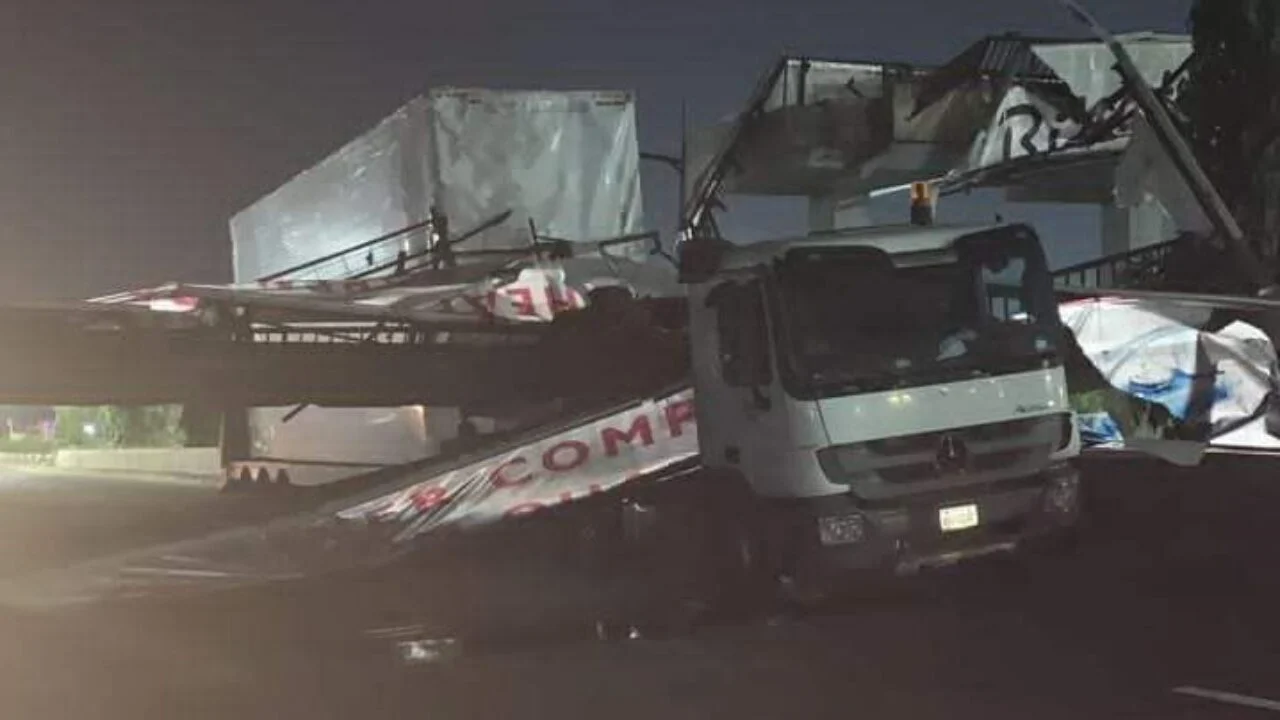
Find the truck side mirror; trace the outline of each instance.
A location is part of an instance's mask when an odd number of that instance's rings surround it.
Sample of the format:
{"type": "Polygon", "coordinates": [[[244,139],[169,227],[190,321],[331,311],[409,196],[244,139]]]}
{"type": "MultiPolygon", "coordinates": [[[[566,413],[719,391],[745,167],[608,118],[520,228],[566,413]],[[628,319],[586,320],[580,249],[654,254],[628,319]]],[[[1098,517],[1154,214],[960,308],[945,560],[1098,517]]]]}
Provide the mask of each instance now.
{"type": "Polygon", "coordinates": [[[764,318],[754,313],[749,313],[745,320],[743,349],[744,371],[745,379],[749,385],[754,403],[758,409],[767,410],[771,408],[770,399],[763,389],[771,385],[773,379],[770,364],[770,351],[764,318]]]}
{"type": "Polygon", "coordinates": [[[726,242],[718,239],[695,239],[683,242],[678,246],[679,277],[680,283],[695,284],[705,282],[715,275],[720,269],[725,252],[726,242]]]}

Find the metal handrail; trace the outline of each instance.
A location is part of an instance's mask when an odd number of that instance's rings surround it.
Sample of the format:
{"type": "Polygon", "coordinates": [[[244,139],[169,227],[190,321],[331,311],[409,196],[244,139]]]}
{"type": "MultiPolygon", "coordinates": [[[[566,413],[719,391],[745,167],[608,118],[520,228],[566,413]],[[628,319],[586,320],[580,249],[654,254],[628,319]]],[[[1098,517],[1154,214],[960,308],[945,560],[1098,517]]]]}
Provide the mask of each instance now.
{"type": "Polygon", "coordinates": [[[1122,253],[1115,254],[1060,269],[1052,273],[1055,286],[1061,288],[1132,288],[1139,275],[1151,272],[1159,273],[1178,240],[1171,240],[1122,253]]]}
{"type": "Polygon", "coordinates": [[[382,243],[393,240],[433,225],[433,219],[428,219],[356,244],[335,252],[316,258],[257,279],[260,282],[268,282],[281,279],[315,267],[373,247],[382,243]]]}

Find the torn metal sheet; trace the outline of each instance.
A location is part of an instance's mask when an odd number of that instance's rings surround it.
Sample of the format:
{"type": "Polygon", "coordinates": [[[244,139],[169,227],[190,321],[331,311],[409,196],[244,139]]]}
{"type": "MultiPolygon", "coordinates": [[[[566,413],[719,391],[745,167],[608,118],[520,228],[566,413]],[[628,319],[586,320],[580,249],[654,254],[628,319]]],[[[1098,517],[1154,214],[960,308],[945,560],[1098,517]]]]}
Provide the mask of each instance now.
{"type": "Polygon", "coordinates": [[[198,300],[247,307],[260,312],[293,313],[299,320],[326,318],[373,322],[380,321],[429,324],[434,322],[502,320],[510,323],[549,322],[559,313],[585,307],[589,293],[601,287],[620,287],[637,297],[673,297],[682,293],[674,268],[663,258],[634,262],[625,250],[618,257],[612,248],[558,261],[508,263],[482,274],[478,280],[444,285],[405,285],[390,279],[347,281],[285,281],[236,285],[171,284],[98,299],[100,303],[139,305],[158,311],[186,312],[199,310],[198,300]]]}
{"type": "MultiPolygon", "coordinates": [[[[251,280],[394,231],[427,218],[426,169],[427,103],[419,97],[393,113],[380,123],[315,166],[303,172],[235,216],[230,221],[234,275],[237,282],[251,280]]],[[[404,250],[425,249],[427,238],[421,234],[403,237],[404,250]]],[[[378,250],[385,255],[376,260],[394,260],[395,249],[389,247],[378,250]]]]}
{"type": "Polygon", "coordinates": [[[491,215],[495,207],[510,207],[516,212],[497,232],[488,233],[471,244],[476,249],[516,248],[529,244],[528,232],[531,221],[538,233],[588,243],[644,230],[638,147],[633,96],[626,92],[594,92],[498,91],[479,89],[441,89],[429,93],[432,193],[438,207],[457,227],[469,227],[491,215]]]}
{"type": "Polygon", "coordinates": [[[1179,230],[1205,236],[1211,235],[1215,229],[1185,179],[1162,146],[1146,119],[1140,117],[1135,120],[1133,136],[1116,171],[1115,202],[1118,207],[1136,207],[1154,198],[1171,218],[1179,230]]]}
{"type": "MultiPolygon", "coordinates": [[[[1119,90],[1122,85],[1120,75],[1114,71],[1115,59],[1105,45],[1095,42],[1081,43],[1062,43],[1032,44],[1032,52],[1071,88],[1072,92],[1083,99],[1087,107],[1093,107],[1101,100],[1119,90]]],[[[1165,75],[1181,66],[1194,51],[1188,36],[1144,32],[1118,35],[1117,39],[1128,51],[1143,77],[1153,86],[1161,85],[1165,75]]]]}

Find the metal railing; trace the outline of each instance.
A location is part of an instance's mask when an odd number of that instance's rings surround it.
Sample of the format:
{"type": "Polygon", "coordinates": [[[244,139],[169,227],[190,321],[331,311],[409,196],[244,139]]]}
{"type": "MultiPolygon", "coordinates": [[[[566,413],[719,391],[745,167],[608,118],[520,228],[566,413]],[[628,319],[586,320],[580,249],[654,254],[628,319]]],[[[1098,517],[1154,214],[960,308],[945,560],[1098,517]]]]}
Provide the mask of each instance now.
{"type": "Polygon", "coordinates": [[[347,279],[371,268],[396,260],[402,250],[407,250],[407,238],[418,232],[434,233],[434,220],[426,220],[348,247],[257,279],[262,283],[284,281],[324,280],[347,279]]]}
{"type": "Polygon", "coordinates": [[[1115,288],[1140,288],[1162,276],[1167,260],[1178,240],[1171,240],[1123,253],[1116,254],[1060,269],[1053,273],[1054,286],[1059,289],[1082,288],[1100,289],[1115,288]]]}
{"type": "MultiPolygon", "coordinates": [[[[1141,289],[1162,278],[1168,257],[1172,252],[1177,240],[1171,240],[1123,253],[1114,254],[1060,269],[1052,273],[1055,290],[1086,289],[1141,289]]],[[[992,316],[1000,318],[1011,318],[1022,311],[1022,304],[1016,286],[992,285],[987,288],[992,316]]]]}

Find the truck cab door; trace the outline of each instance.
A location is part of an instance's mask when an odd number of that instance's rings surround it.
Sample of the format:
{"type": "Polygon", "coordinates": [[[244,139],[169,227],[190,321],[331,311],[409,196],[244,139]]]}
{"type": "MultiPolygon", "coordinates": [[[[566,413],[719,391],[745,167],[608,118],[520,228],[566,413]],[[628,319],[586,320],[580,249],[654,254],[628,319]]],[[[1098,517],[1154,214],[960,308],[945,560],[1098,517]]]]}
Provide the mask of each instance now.
{"type": "Polygon", "coordinates": [[[704,465],[736,470],[748,478],[764,445],[769,442],[770,428],[779,412],[763,284],[757,277],[743,280],[727,280],[714,286],[695,311],[704,322],[693,322],[698,421],[704,465]]]}

